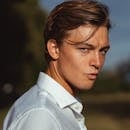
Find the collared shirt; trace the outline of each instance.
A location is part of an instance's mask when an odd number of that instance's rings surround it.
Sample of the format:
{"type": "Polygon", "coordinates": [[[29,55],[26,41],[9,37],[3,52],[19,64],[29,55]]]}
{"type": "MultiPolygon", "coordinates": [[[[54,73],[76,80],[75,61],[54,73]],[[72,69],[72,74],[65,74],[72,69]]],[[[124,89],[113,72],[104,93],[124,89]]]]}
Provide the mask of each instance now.
{"type": "Polygon", "coordinates": [[[3,126],[3,130],[85,130],[87,129],[84,124],[84,118],[82,114],[81,113],[82,109],[82,105],[79,101],[66,91],[63,87],[50,77],[47,74],[40,72],[38,80],[36,85],[35,85],[16,101],[11,108],[6,117],[3,126]]]}

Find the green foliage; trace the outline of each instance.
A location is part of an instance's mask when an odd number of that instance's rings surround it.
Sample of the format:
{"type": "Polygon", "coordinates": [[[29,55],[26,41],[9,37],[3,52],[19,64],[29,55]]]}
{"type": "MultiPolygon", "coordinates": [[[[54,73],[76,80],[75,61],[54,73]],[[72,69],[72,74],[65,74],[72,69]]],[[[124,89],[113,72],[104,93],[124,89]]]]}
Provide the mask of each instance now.
{"type": "Polygon", "coordinates": [[[128,79],[126,80],[125,76],[129,74],[130,74],[130,70],[129,72],[128,68],[130,69],[128,65],[124,64],[124,63],[123,61],[121,65],[122,67],[120,68],[121,67],[117,67],[117,72],[116,70],[114,71],[108,70],[110,71],[103,71],[99,76],[94,86],[91,90],[88,91],[88,93],[107,93],[122,92],[126,92],[130,91],[130,79],[128,79]],[[126,68],[124,69],[126,70],[127,67],[127,71],[125,71],[124,72],[122,68],[126,68]]]}
{"type": "Polygon", "coordinates": [[[106,72],[108,73],[101,73],[101,74],[97,80],[93,89],[94,91],[101,92],[108,92],[106,93],[110,92],[114,92],[118,91],[119,83],[118,79],[117,79],[116,75],[113,74],[109,72],[110,73],[106,72]]]}
{"type": "Polygon", "coordinates": [[[0,65],[1,72],[0,77],[0,85],[4,84],[5,83],[10,83],[17,87],[16,88],[21,91],[25,91],[26,87],[34,83],[38,74],[38,73],[44,66],[44,60],[43,47],[44,47],[42,34],[43,32],[43,27],[45,20],[46,16],[46,12],[41,9],[38,4],[38,0],[2,0],[1,5],[2,5],[0,15],[2,19],[1,18],[0,24],[2,35],[1,39],[0,40],[1,44],[0,53],[0,60],[1,58],[2,62],[0,65]]]}
{"type": "Polygon", "coordinates": [[[122,91],[127,91],[125,92],[130,91],[130,57],[127,58],[119,64],[118,64],[116,72],[117,73],[120,84],[120,87],[122,91]]]}

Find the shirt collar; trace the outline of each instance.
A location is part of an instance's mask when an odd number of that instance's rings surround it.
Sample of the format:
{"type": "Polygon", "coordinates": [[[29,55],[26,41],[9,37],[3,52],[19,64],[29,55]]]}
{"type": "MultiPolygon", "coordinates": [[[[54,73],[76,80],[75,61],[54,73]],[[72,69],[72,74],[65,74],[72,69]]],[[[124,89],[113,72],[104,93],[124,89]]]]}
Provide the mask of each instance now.
{"type": "Polygon", "coordinates": [[[41,90],[45,90],[51,95],[52,95],[60,107],[63,108],[69,106],[73,109],[77,111],[77,112],[81,112],[82,110],[82,104],[68,92],[58,83],[56,81],[46,74],[42,72],[40,72],[37,83],[39,87],[41,90]],[[79,106],[81,107],[76,107],[79,106]]]}

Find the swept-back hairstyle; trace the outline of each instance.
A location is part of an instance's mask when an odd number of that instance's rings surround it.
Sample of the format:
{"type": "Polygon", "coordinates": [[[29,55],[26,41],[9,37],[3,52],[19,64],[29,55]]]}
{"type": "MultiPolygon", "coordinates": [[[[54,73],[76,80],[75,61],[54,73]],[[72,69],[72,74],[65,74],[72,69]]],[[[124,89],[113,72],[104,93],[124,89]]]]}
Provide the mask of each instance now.
{"type": "MultiPolygon", "coordinates": [[[[98,1],[94,0],[71,0],[62,3],[56,6],[49,15],[44,28],[44,38],[46,51],[47,53],[47,49],[46,46],[49,39],[53,39],[56,40],[57,44],[62,44],[62,40],[64,39],[67,34],[67,31],[78,28],[79,26],[84,25],[91,25],[97,27],[97,28],[101,26],[106,26],[108,30],[111,28],[111,25],[109,17],[109,11],[108,7],[104,4],[98,1]]],[[[46,57],[47,59],[49,58],[48,55],[50,54],[46,53],[46,57]]]]}

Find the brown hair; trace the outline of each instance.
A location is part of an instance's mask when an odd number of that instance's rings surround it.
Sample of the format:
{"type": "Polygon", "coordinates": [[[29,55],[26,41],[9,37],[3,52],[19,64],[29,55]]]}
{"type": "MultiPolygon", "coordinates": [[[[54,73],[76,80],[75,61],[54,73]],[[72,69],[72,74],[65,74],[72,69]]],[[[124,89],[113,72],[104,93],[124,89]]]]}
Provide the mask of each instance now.
{"type": "MultiPolygon", "coordinates": [[[[60,4],[55,7],[49,15],[45,25],[44,31],[44,35],[45,47],[46,45],[48,40],[51,39],[55,39],[57,43],[57,44],[61,44],[67,33],[67,31],[74,29],[75,29],[80,26],[85,24],[92,25],[96,27],[102,26],[106,26],[108,30],[111,28],[111,25],[109,17],[109,10],[107,6],[95,0],[70,0],[72,1],[67,1],[60,4]]],[[[48,58],[47,56],[46,58],[48,58]]]]}

